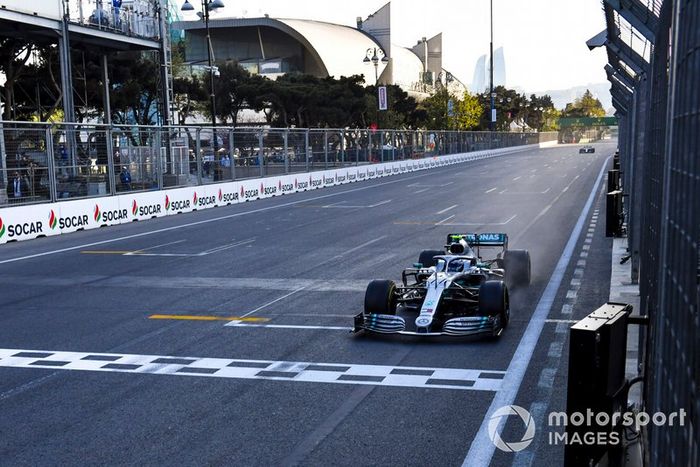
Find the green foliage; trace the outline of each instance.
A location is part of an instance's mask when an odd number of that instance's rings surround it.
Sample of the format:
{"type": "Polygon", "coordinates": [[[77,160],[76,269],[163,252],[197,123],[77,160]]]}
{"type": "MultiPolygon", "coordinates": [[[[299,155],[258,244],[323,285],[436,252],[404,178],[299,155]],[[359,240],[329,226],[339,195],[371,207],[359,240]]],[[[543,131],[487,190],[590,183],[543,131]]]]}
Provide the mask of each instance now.
{"type": "Polygon", "coordinates": [[[411,97],[397,85],[386,85],[387,91],[387,110],[381,111],[378,110],[378,92],[376,86],[369,86],[365,89],[366,97],[366,108],[360,126],[368,127],[370,122],[377,122],[378,128],[394,129],[407,128],[414,128],[418,126],[417,116],[416,113],[418,105],[415,99],[411,97]]]}
{"type": "Polygon", "coordinates": [[[110,76],[113,87],[111,95],[112,118],[115,123],[147,125],[154,125],[158,123],[159,79],[159,63],[156,53],[140,52],[122,52],[113,56],[109,62],[110,76]]]}
{"type": "Polygon", "coordinates": [[[467,91],[465,91],[461,99],[457,100],[454,106],[454,114],[452,128],[459,130],[472,130],[478,127],[484,110],[477,96],[471,94],[467,91]]]}
{"type": "Polygon", "coordinates": [[[574,103],[568,103],[561,115],[563,117],[601,117],[605,116],[605,110],[599,100],[593,97],[592,93],[587,89],[583,95],[575,100],[574,103]]]}
{"type": "Polygon", "coordinates": [[[362,76],[342,77],[338,80],[331,78],[317,78],[310,75],[286,74],[274,81],[266,80],[264,99],[258,102],[259,106],[263,107],[265,99],[269,102],[270,120],[274,126],[319,127],[328,127],[339,128],[355,126],[361,121],[363,113],[366,108],[365,91],[362,85],[362,76]]]}
{"type": "Polygon", "coordinates": [[[448,107],[448,103],[451,96],[447,88],[441,87],[433,94],[421,102],[421,106],[425,112],[425,119],[423,123],[427,129],[434,130],[444,130],[449,128],[448,107]]]}
{"type": "Polygon", "coordinates": [[[4,110],[3,119],[10,120],[21,118],[16,112],[17,104],[15,89],[16,84],[27,71],[27,65],[33,49],[33,45],[24,40],[6,37],[8,38],[0,38],[0,71],[5,75],[6,81],[0,88],[3,94],[4,110]]]}
{"type": "MultiPolygon", "coordinates": [[[[462,130],[489,129],[490,97],[489,93],[454,95],[445,86],[438,86],[436,92],[419,103],[396,85],[387,86],[388,110],[378,111],[376,86],[364,86],[364,77],[318,78],[310,75],[286,74],[275,80],[251,74],[234,62],[218,62],[219,73],[213,78],[217,121],[236,127],[241,110],[250,109],[264,114],[267,124],[277,127],[292,127],[365,128],[375,123],[380,128],[417,128],[462,130]],[[448,116],[448,104],[452,100],[453,114],[448,116]]],[[[55,46],[36,47],[21,41],[0,38],[0,70],[7,74],[8,81],[2,88],[6,101],[14,104],[5,106],[5,119],[10,108],[16,118],[44,121],[59,118],[62,105],[58,54],[55,46]],[[30,50],[36,50],[35,60],[29,60],[30,50]]],[[[162,97],[158,57],[154,52],[116,52],[108,56],[112,118],[115,123],[153,125],[160,121],[158,113],[162,97]]],[[[556,129],[558,115],[549,96],[525,96],[504,87],[495,88],[497,117],[496,130],[508,131],[512,123],[542,131],[556,129]]],[[[199,113],[206,121],[211,119],[209,71],[194,73],[184,62],[184,44],[178,44],[173,48],[174,104],[181,125],[189,117],[199,113]]],[[[82,121],[103,116],[102,56],[99,51],[86,50],[73,52],[74,69],[79,78],[74,81],[77,120],[82,121]]],[[[588,92],[568,107],[563,116],[604,114],[601,103],[588,92]]]]}

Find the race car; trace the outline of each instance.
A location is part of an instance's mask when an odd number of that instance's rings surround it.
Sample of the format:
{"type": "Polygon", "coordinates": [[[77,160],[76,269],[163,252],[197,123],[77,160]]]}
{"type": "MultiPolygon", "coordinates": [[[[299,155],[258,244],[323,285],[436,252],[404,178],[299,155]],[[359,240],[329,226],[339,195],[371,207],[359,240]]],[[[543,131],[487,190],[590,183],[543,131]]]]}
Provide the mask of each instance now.
{"type": "Polygon", "coordinates": [[[592,146],[586,145],[588,146],[584,146],[579,149],[579,153],[583,153],[587,154],[591,153],[595,153],[595,148],[592,146]]]}
{"type": "Polygon", "coordinates": [[[529,286],[531,274],[530,256],[528,250],[508,250],[508,236],[504,233],[453,233],[448,235],[444,250],[426,250],[420,254],[418,263],[402,271],[402,286],[390,280],[372,280],[367,287],[364,302],[364,311],[355,316],[353,332],[434,336],[461,336],[482,335],[498,337],[507,326],[510,318],[509,287],[529,286]],[[486,259],[484,254],[494,249],[498,250],[492,258],[486,259]]]}

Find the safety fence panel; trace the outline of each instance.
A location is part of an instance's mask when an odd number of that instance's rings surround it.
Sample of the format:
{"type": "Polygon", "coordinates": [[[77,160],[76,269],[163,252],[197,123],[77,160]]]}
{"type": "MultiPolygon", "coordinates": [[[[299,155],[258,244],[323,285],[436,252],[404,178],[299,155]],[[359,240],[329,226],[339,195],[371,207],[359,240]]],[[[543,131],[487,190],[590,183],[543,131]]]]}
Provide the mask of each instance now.
{"type": "Polygon", "coordinates": [[[555,139],[549,134],[429,131],[419,130],[236,128],[200,125],[180,126],[95,125],[58,123],[0,122],[0,191],[0,207],[77,199],[88,199],[132,193],[201,186],[240,180],[412,159],[443,157],[453,154],[503,148],[555,139]]]}

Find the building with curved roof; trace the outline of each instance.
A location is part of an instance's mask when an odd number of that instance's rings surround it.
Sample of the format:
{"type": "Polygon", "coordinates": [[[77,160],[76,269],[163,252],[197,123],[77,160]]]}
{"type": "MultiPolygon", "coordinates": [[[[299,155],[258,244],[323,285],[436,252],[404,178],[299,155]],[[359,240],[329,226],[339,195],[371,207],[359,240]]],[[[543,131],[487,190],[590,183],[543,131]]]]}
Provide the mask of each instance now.
{"type": "MultiPolygon", "coordinates": [[[[438,80],[445,83],[450,75],[442,67],[442,43],[441,34],[429,39],[423,38],[411,49],[393,44],[391,40],[391,6],[388,2],[384,7],[363,20],[359,18],[355,27],[304,19],[271,18],[267,16],[257,18],[210,17],[209,23],[212,52],[215,60],[235,60],[252,73],[260,74],[273,79],[282,74],[295,72],[310,74],[318,77],[364,75],[366,85],[375,84],[375,72],[377,82],[384,84],[395,84],[419,98],[428,95],[438,80]],[[368,64],[364,57],[371,59],[375,52],[379,59],[386,56],[387,60],[378,60],[375,68],[370,59],[368,64]]],[[[203,21],[177,21],[172,26],[184,31],[187,42],[185,60],[192,65],[205,64],[208,59],[207,52],[206,29],[203,21]]]]}

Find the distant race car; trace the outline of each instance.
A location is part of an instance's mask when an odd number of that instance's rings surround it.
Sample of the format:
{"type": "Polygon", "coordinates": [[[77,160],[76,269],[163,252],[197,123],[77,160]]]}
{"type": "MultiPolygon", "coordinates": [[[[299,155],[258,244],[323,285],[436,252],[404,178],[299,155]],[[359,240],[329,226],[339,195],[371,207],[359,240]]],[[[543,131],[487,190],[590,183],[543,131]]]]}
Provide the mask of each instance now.
{"type": "Polygon", "coordinates": [[[397,286],[392,280],[372,280],[367,287],[364,302],[364,311],[354,318],[354,332],[362,332],[390,334],[465,336],[476,335],[499,336],[506,327],[510,317],[508,288],[530,285],[531,269],[530,256],[528,250],[508,250],[508,236],[504,233],[456,233],[448,235],[445,250],[427,250],[422,252],[417,263],[402,272],[402,285],[397,286]],[[482,258],[482,250],[498,250],[492,259],[482,258]]]}
{"type": "Polygon", "coordinates": [[[591,153],[595,153],[595,148],[592,146],[586,145],[588,146],[584,146],[579,149],[579,153],[583,153],[587,154],[591,153]]]}

